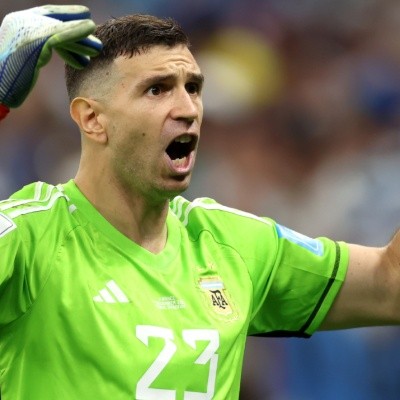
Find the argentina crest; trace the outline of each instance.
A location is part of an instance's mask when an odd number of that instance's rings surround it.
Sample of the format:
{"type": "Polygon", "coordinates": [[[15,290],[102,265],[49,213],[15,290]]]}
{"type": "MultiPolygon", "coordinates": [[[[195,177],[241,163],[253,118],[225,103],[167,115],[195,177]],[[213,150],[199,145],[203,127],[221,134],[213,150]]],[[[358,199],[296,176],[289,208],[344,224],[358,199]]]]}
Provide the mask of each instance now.
{"type": "Polygon", "coordinates": [[[209,304],[216,314],[224,316],[233,316],[233,311],[231,302],[225,289],[224,283],[218,275],[213,277],[201,278],[199,281],[199,285],[201,289],[205,295],[209,304]]]}

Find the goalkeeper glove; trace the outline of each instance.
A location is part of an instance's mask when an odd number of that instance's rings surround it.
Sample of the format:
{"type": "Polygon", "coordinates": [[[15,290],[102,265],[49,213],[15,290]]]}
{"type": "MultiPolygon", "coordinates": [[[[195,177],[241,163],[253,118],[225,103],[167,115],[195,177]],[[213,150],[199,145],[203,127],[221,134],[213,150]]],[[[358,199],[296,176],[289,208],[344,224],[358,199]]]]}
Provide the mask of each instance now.
{"type": "Polygon", "coordinates": [[[95,24],[90,18],[90,12],[86,6],[70,5],[60,6],[48,5],[11,13],[5,17],[0,28],[0,119],[6,115],[10,108],[16,108],[22,104],[34,86],[38,77],[40,68],[48,63],[52,54],[52,49],[56,50],[66,63],[78,69],[83,68],[90,62],[90,58],[98,55],[102,48],[102,42],[92,35],[95,29],[95,24]]]}

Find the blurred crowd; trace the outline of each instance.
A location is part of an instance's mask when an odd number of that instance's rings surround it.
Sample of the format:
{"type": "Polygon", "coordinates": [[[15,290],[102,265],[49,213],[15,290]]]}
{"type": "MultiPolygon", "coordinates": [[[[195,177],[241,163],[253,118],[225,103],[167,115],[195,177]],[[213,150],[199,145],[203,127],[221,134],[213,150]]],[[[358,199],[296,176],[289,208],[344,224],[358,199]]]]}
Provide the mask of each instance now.
{"type": "MultiPolygon", "coordinates": [[[[80,3],[90,7],[94,21],[102,22],[110,17],[136,12],[174,17],[192,38],[192,49],[206,77],[204,93],[205,117],[196,171],[187,198],[210,196],[226,205],[274,218],[281,223],[310,236],[322,236],[369,245],[383,245],[400,225],[400,158],[400,2],[395,0],[191,0],[87,0],[80,3]]],[[[308,340],[250,338],[244,364],[242,400],[377,400],[400,399],[400,328],[370,328],[338,332],[320,332],[308,340]]],[[[77,129],[70,120],[61,59],[55,58],[45,67],[29,100],[0,124],[0,198],[5,198],[24,184],[37,180],[53,183],[63,182],[74,176],[79,159],[80,138],[77,129]]],[[[49,3],[35,0],[3,0],[0,4],[0,19],[9,12],[49,3]]],[[[51,4],[62,4],[66,2],[55,0],[51,4]]]]}

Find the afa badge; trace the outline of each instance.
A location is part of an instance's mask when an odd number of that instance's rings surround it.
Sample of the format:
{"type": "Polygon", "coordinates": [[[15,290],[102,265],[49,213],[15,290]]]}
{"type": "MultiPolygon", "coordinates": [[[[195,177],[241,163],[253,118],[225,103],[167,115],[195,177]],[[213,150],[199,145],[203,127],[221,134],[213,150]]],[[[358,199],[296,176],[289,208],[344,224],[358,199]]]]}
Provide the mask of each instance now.
{"type": "Polygon", "coordinates": [[[231,306],[230,301],[225,290],[224,284],[219,277],[210,277],[206,278],[201,278],[199,282],[200,287],[207,297],[209,303],[214,311],[218,314],[225,316],[231,315],[233,312],[231,306]]]}

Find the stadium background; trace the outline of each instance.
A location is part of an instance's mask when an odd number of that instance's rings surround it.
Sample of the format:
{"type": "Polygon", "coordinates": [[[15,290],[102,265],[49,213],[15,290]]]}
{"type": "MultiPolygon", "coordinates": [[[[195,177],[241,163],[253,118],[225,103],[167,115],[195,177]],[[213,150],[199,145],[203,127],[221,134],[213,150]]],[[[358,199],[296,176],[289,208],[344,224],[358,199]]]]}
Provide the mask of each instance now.
{"type": "MultiPolygon", "coordinates": [[[[395,0],[88,0],[75,3],[88,5],[96,22],[128,13],[138,12],[175,17],[192,38],[193,50],[206,76],[204,96],[206,115],[196,171],[187,197],[210,196],[227,205],[269,216],[294,229],[311,236],[325,235],[336,239],[373,245],[385,244],[400,223],[400,135],[400,3],[395,0]]],[[[246,353],[241,400],[377,400],[400,399],[400,328],[370,328],[338,332],[318,333],[311,340],[250,338],[246,353]]],[[[62,62],[56,56],[42,73],[29,101],[0,124],[0,198],[4,198],[24,184],[37,179],[59,184],[73,176],[77,167],[80,143],[77,130],[69,118],[67,98],[64,87],[62,62]]],[[[29,0],[3,0],[0,4],[0,19],[9,12],[49,3],[29,0]]],[[[57,0],[51,4],[66,4],[57,0]]]]}

